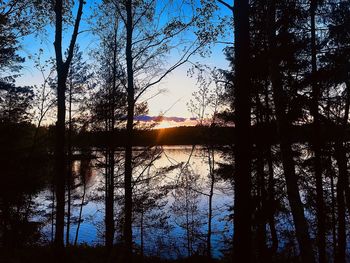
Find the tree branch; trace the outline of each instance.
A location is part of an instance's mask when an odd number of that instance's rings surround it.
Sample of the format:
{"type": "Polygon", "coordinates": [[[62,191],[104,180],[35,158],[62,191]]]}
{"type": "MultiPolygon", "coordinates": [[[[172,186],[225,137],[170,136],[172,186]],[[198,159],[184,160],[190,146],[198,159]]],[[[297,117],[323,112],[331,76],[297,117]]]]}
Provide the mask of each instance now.
{"type": "Polygon", "coordinates": [[[233,12],[234,11],[234,7],[225,2],[226,1],[221,0],[217,0],[217,1],[229,9],[233,12]]]}
{"type": "Polygon", "coordinates": [[[191,46],[175,64],[168,69],[156,80],[148,84],[141,90],[137,96],[136,96],[134,101],[136,102],[145,91],[152,86],[159,83],[160,82],[171,72],[188,61],[191,56],[196,52],[197,52],[200,47],[202,46],[201,44],[197,46],[194,50],[190,51],[191,47],[193,47],[195,43],[195,41],[191,46]]]}
{"type": "Polygon", "coordinates": [[[85,3],[85,1],[83,0],[79,0],[79,5],[76,18],[75,20],[74,29],[72,35],[71,41],[69,47],[68,56],[65,63],[64,63],[67,69],[68,69],[68,65],[70,64],[73,57],[74,49],[79,30],[79,27],[83,11],[83,6],[85,3]]]}

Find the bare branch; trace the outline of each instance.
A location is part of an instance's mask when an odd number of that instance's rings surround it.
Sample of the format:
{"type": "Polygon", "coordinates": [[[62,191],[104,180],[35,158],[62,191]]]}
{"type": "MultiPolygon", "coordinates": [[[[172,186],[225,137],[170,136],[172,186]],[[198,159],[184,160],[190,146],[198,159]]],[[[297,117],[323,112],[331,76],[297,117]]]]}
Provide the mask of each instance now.
{"type": "Polygon", "coordinates": [[[71,41],[69,47],[68,55],[67,59],[65,63],[67,65],[69,65],[73,57],[74,49],[74,48],[78,34],[79,27],[83,11],[83,6],[85,3],[85,1],[84,0],[80,0],[78,9],[75,21],[74,28],[72,35],[71,41]]]}
{"type": "Polygon", "coordinates": [[[146,85],[139,93],[136,97],[134,101],[136,102],[144,92],[152,86],[159,83],[160,82],[171,72],[185,63],[188,62],[189,58],[194,54],[200,49],[202,45],[198,45],[194,50],[190,51],[193,46],[195,45],[196,41],[195,41],[191,46],[182,56],[175,64],[168,69],[156,80],[146,85]]]}
{"type": "Polygon", "coordinates": [[[225,2],[226,1],[221,0],[217,0],[217,1],[229,9],[233,12],[234,11],[234,7],[225,2]]]}

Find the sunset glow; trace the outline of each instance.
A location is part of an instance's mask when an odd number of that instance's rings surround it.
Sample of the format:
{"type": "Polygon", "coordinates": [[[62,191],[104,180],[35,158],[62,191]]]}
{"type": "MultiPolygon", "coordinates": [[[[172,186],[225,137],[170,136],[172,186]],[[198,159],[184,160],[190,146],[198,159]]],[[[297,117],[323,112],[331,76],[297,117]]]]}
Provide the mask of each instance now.
{"type": "Polygon", "coordinates": [[[171,123],[173,122],[166,121],[162,121],[158,123],[155,128],[163,129],[164,128],[169,128],[178,126],[179,125],[175,122],[171,123]]]}
{"type": "Polygon", "coordinates": [[[0,262],[45,263],[49,262],[100,263],[116,262],[135,263],[157,262],[162,263],[205,263],[350,262],[350,223],[350,161],[350,0],[310,1],[184,0],[0,0],[0,262]]]}
{"type": "Polygon", "coordinates": [[[185,126],[195,126],[198,124],[197,120],[193,119],[184,119],[180,121],[178,120],[171,120],[174,119],[180,119],[182,118],[172,117],[166,117],[162,120],[153,122],[155,123],[154,129],[161,129],[178,127],[185,126]]]}

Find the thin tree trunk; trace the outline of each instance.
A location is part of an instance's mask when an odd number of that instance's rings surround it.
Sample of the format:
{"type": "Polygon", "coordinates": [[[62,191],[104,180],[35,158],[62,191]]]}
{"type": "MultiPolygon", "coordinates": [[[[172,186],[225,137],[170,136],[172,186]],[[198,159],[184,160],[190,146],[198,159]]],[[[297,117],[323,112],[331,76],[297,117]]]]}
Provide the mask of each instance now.
{"type": "Polygon", "coordinates": [[[110,252],[113,246],[115,229],[114,222],[114,183],[115,157],[114,142],[113,138],[114,134],[115,118],[115,98],[117,66],[117,25],[115,25],[114,35],[113,40],[113,54],[112,81],[111,86],[109,90],[109,115],[108,126],[107,128],[112,140],[111,144],[109,147],[108,154],[107,158],[109,159],[108,164],[108,173],[106,173],[107,180],[106,183],[106,242],[107,250],[110,252]]]}
{"type": "Polygon", "coordinates": [[[312,100],[311,111],[313,118],[313,137],[312,146],[314,153],[314,173],[316,181],[316,204],[317,226],[317,237],[318,255],[319,263],[324,263],[327,261],[326,256],[326,241],[325,237],[326,233],[325,226],[325,219],[323,189],[322,175],[321,156],[321,143],[319,133],[320,128],[318,107],[319,101],[320,92],[318,82],[317,84],[315,80],[317,71],[316,44],[316,36],[315,13],[317,8],[317,4],[316,0],[311,0],[310,5],[311,29],[311,50],[312,82],[312,100]]]}
{"type": "Polygon", "coordinates": [[[266,196],[265,183],[264,164],[264,160],[263,158],[264,154],[261,145],[257,145],[257,185],[257,196],[258,200],[256,216],[257,220],[257,240],[258,258],[259,262],[271,262],[271,260],[268,256],[266,242],[266,225],[267,219],[266,212],[266,196]]]}
{"type": "MultiPolygon", "coordinates": [[[[343,121],[342,126],[343,124],[343,132],[344,134],[346,130],[348,125],[349,112],[350,108],[350,81],[346,81],[345,83],[346,87],[346,94],[345,109],[343,121]]],[[[345,192],[346,204],[349,214],[350,212],[350,187],[349,176],[346,176],[346,180],[344,185],[345,189],[345,192]]],[[[343,140],[345,143],[346,138],[344,138],[343,140]]],[[[343,136],[345,137],[345,133],[343,136]]],[[[346,150],[345,148],[344,146],[344,150],[346,150]]],[[[343,153],[346,154],[346,153],[347,152],[343,153]]]]}
{"type": "Polygon", "coordinates": [[[330,180],[331,186],[330,184],[331,190],[331,205],[332,231],[332,237],[333,251],[333,255],[335,259],[337,252],[337,239],[336,230],[337,226],[336,213],[335,209],[337,205],[336,202],[334,181],[335,176],[333,170],[332,161],[330,157],[329,159],[329,163],[328,168],[330,172],[329,171],[330,180]]]}
{"type": "Polygon", "coordinates": [[[109,159],[108,164],[108,170],[107,168],[108,173],[106,175],[107,178],[106,183],[106,216],[105,214],[106,220],[106,246],[108,251],[112,251],[111,250],[113,246],[114,236],[114,151],[112,150],[108,150],[108,155],[105,157],[109,159]]]}
{"type": "Polygon", "coordinates": [[[250,262],[252,257],[251,248],[251,155],[251,143],[250,139],[251,119],[250,77],[249,74],[249,48],[250,44],[249,29],[249,0],[235,1],[234,14],[234,24],[235,28],[234,32],[235,50],[235,77],[234,81],[235,85],[235,98],[234,105],[236,117],[235,128],[235,185],[234,224],[234,237],[233,258],[235,262],[250,262]]]}
{"type": "Polygon", "coordinates": [[[346,254],[346,237],[345,214],[345,198],[344,193],[347,174],[347,160],[345,154],[345,150],[342,142],[336,142],[335,149],[339,173],[338,180],[336,188],[337,195],[338,215],[338,243],[336,256],[335,261],[337,263],[344,263],[346,262],[345,258],[346,254]]]}
{"type": "MultiPolygon", "coordinates": [[[[105,203],[105,245],[108,249],[108,244],[107,240],[108,230],[109,225],[108,222],[109,213],[108,209],[109,205],[108,203],[109,197],[108,198],[109,192],[109,180],[110,176],[109,175],[110,173],[109,168],[110,170],[109,159],[110,161],[109,154],[109,149],[107,148],[105,152],[105,201],[104,199],[105,203]]],[[[108,126],[109,128],[108,121],[108,114],[107,112],[107,117],[105,121],[105,131],[108,132],[108,126]]]]}
{"type": "Polygon", "coordinates": [[[66,245],[69,246],[70,238],[69,240],[70,232],[71,211],[71,192],[72,172],[72,83],[70,83],[69,88],[69,105],[68,109],[69,117],[68,140],[67,144],[68,146],[68,157],[67,178],[67,197],[68,195],[67,202],[67,214],[66,235],[66,245]]]}
{"type": "Polygon", "coordinates": [[[52,197],[51,202],[52,200],[51,218],[51,244],[54,244],[54,236],[55,238],[54,232],[55,228],[54,230],[55,224],[55,187],[56,186],[52,185],[52,197]]]}
{"type": "Polygon", "coordinates": [[[77,227],[75,235],[74,246],[77,246],[78,238],[80,227],[82,220],[82,213],[85,200],[86,191],[86,187],[85,174],[81,174],[81,175],[83,182],[83,192],[82,199],[81,201],[79,214],[77,227]]]}
{"type": "MultiPolygon", "coordinates": [[[[255,145],[256,159],[257,195],[256,213],[257,235],[256,239],[258,256],[257,260],[260,262],[271,262],[266,243],[266,234],[267,212],[266,206],[267,204],[267,195],[265,185],[264,157],[265,153],[264,148],[265,148],[263,142],[259,140],[255,145]]],[[[261,128],[261,125],[264,121],[264,117],[261,105],[260,97],[257,91],[255,95],[256,113],[256,126],[258,130],[261,128]]],[[[269,121],[267,118],[267,122],[269,121]]]]}
{"type": "Polygon", "coordinates": [[[208,149],[208,160],[209,164],[210,184],[210,188],[208,204],[208,221],[207,242],[207,256],[210,261],[212,258],[212,246],[211,242],[212,234],[212,228],[213,208],[213,201],[214,189],[215,181],[214,168],[215,162],[214,155],[215,153],[212,145],[210,145],[208,149]]]}
{"type": "Polygon", "coordinates": [[[275,212],[275,202],[274,197],[275,199],[274,188],[274,175],[272,159],[271,148],[269,147],[267,151],[267,160],[269,172],[268,185],[268,200],[267,205],[269,208],[268,215],[268,219],[271,235],[272,240],[272,244],[270,248],[270,251],[271,255],[275,255],[277,251],[278,247],[278,238],[276,229],[275,224],[275,220],[274,216],[275,212]]]}
{"type": "Polygon", "coordinates": [[[118,23],[116,22],[115,24],[113,42],[114,40],[113,47],[113,60],[112,75],[113,73],[112,80],[112,87],[110,99],[110,126],[109,130],[111,135],[112,140],[109,158],[110,158],[109,164],[110,166],[109,194],[109,202],[108,200],[109,208],[108,206],[109,214],[109,232],[108,239],[109,247],[112,248],[114,240],[115,227],[114,222],[114,181],[115,159],[114,137],[115,117],[115,105],[116,89],[117,67],[117,37],[118,23]]]}
{"type": "MultiPolygon", "coordinates": [[[[271,238],[272,243],[269,249],[270,255],[271,261],[274,254],[275,256],[278,248],[278,239],[277,232],[275,224],[275,217],[274,219],[276,208],[275,200],[274,181],[274,172],[272,156],[272,149],[271,145],[266,145],[266,158],[268,169],[268,177],[267,200],[266,204],[267,208],[267,218],[270,230],[271,238]]],[[[269,91],[269,83],[266,79],[264,94],[265,109],[265,114],[264,118],[266,123],[270,125],[271,124],[270,115],[269,91]]]]}
{"type": "Polygon", "coordinates": [[[134,91],[134,83],[133,60],[132,50],[133,28],[132,2],[131,0],[127,0],[125,5],[126,9],[127,16],[126,27],[126,50],[127,76],[127,125],[126,130],[127,134],[125,152],[125,166],[124,189],[125,193],[124,216],[124,231],[125,253],[125,262],[132,262],[132,193],[132,145],[133,131],[134,109],[134,98],[135,100],[134,91]]]}
{"type": "Polygon", "coordinates": [[[342,124],[343,128],[342,132],[335,144],[335,154],[337,161],[339,174],[338,178],[337,187],[337,193],[338,215],[338,244],[335,262],[340,263],[345,262],[346,258],[346,231],[345,218],[346,214],[345,209],[346,203],[350,213],[350,196],[349,183],[347,163],[346,150],[344,145],[345,137],[345,132],[347,125],[349,115],[350,97],[350,86],[348,82],[346,82],[346,86],[347,90],[345,105],[345,111],[343,120],[342,124]]]}
{"type": "Polygon", "coordinates": [[[188,180],[186,176],[186,193],[185,191],[186,199],[186,227],[187,245],[187,253],[188,257],[191,257],[192,253],[191,246],[191,231],[190,227],[189,210],[188,190],[189,191],[188,183],[189,185],[188,180]]]}
{"type": "Polygon", "coordinates": [[[144,256],[144,212],[142,207],[141,209],[141,221],[140,228],[141,244],[141,258],[143,262],[144,256]]]}

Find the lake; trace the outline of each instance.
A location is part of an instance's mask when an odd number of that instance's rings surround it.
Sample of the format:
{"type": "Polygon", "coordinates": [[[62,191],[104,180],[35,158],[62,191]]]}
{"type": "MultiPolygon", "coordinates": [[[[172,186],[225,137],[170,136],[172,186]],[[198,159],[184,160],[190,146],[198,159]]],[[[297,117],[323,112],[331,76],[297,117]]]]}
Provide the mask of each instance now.
{"type": "MultiPolygon", "coordinates": [[[[205,249],[208,224],[208,207],[211,177],[207,149],[201,146],[160,146],[151,148],[135,148],[133,153],[134,159],[133,189],[134,199],[133,239],[138,250],[142,244],[145,253],[149,255],[156,255],[168,258],[175,258],[197,253],[204,253],[205,249]]],[[[77,239],[78,244],[104,245],[104,232],[106,165],[106,151],[93,150],[89,153],[96,158],[76,160],[72,163],[73,179],[71,184],[72,208],[72,221],[70,229],[70,243],[74,243],[77,232],[80,210],[81,212],[81,221],[77,239]],[[82,199],[84,195],[84,201],[82,207],[82,199]]],[[[229,209],[233,204],[233,194],[232,185],[226,181],[220,180],[216,175],[214,183],[212,226],[212,252],[214,257],[219,257],[224,249],[228,247],[227,241],[231,241],[232,233],[232,221],[228,220],[229,214],[229,209]]],[[[115,224],[116,228],[115,239],[116,243],[121,240],[123,208],[123,149],[117,149],[114,154],[115,166],[114,176],[115,190],[115,224]]],[[[49,188],[39,194],[37,201],[43,210],[49,211],[52,202],[52,192],[49,188]]],[[[48,242],[52,237],[52,222],[49,218],[43,230],[48,242]]],[[[214,154],[210,155],[214,160],[214,168],[225,161],[217,150],[214,154]]],[[[75,155],[80,155],[81,151],[77,151],[75,155]]]]}

